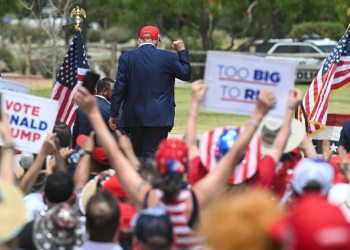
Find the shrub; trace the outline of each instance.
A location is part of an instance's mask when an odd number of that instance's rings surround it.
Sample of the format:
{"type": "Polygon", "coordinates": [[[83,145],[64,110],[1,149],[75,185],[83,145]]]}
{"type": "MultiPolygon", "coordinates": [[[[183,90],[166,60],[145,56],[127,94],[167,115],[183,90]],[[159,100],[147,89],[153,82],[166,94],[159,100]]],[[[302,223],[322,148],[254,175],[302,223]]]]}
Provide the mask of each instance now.
{"type": "Polygon", "coordinates": [[[25,43],[30,36],[32,43],[38,43],[40,44],[44,43],[47,38],[47,35],[42,29],[38,28],[32,28],[22,23],[19,23],[15,25],[9,25],[6,31],[6,37],[13,43],[25,43]]]}
{"type": "Polygon", "coordinates": [[[333,22],[304,22],[304,23],[293,25],[293,27],[290,33],[291,36],[295,38],[303,35],[306,34],[306,35],[317,34],[324,38],[329,38],[333,40],[338,40],[343,36],[346,29],[341,23],[333,22]]]}
{"type": "Polygon", "coordinates": [[[106,30],[104,33],[104,39],[107,43],[112,42],[116,42],[123,43],[128,41],[132,36],[129,30],[128,30],[121,28],[120,28],[117,27],[106,30]]]}
{"type": "Polygon", "coordinates": [[[4,61],[10,68],[12,71],[13,69],[13,67],[12,67],[14,60],[14,56],[12,52],[13,51],[11,51],[6,47],[1,47],[0,50],[0,61],[4,61]]]}
{"type": "Polygon", "coordinates": [[[102,38],[102,31],[98,30],[97,30],[92,29],[88,30],[88,41],[91,42],[100,42],[102,38]]]}

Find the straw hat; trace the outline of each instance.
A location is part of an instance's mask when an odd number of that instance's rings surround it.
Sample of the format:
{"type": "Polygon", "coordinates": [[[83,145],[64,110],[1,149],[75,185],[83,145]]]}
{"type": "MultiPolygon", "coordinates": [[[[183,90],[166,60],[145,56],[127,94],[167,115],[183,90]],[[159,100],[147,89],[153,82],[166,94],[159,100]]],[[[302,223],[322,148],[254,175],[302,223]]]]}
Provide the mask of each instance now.
{"type": "Polygon", "coordinates": [[[0,240],[0,244],[10,240],[17,236],[21,231],[26,221],[26,210],[24,205],[22,201],[23,195],[19,189],[13,186],[9,183],[2,179],[0,179],[0,240]]]}
{"type": "MultiPolygon", "coordinates": [[[[284,120],[277,119],[268,117],[265,117],[261,123],[257,131],[261,137],[262,141],[262,155],[267,155],[272,147],[274,140],[278,134],[284,122],[284,120]]],[[[306,134],[305,129],[300,121],[296,119],[292,119],[289,137],[287,142],[285,146],[284,153],[287,153],[298,147],[301,143],[306,134]]]]}

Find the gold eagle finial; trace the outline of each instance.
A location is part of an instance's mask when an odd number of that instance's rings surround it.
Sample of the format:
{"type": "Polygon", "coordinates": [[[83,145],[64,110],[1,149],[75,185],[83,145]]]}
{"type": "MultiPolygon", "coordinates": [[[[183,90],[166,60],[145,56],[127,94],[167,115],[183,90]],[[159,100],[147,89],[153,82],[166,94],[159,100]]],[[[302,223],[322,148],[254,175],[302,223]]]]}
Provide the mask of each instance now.
{"type": "Polygon", "coordinates": [[[347,16],[349,16],[350,14],[350,7],[347,11],[347,16]]]}
{"type": "Polygon", "coordinates": [[[80,16],[84,16],[82,17],[86,18],[86,14],[85,10],[81,8],[81,10],[77,5],[77,7],[73,9],[71,13],[71,17],[73,17],[74,14],[76,17],[76,21],[78,27],[80,23],[80,16]]]}

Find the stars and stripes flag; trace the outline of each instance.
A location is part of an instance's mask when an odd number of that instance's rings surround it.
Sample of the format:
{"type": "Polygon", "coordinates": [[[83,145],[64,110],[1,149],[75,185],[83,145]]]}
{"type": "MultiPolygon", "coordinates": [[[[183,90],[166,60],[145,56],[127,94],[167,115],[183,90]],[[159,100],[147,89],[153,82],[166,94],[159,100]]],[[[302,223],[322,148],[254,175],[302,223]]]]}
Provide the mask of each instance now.
{"type": "Polygon", "coordinates": [[[76,34],[72,41],[63,61],[56,79],[51,99],[59,101],[59,110],[55,121],[60,121],[66,123],[71,129],[75,119],[77,105],[74,102],[73,97],[77,89],[77,87],[82,85],[84,78],[88,71],[90,71],[86,53],[81,35],[78,30],[76,34]]]}
{"type": "MultiPolygon", "coordinates": [[[[261,157],[261,152],[262,142],[260,137],[256,132],[251,140],[247,149],[245,157],[242,162],[237,165],[232,174],[229,181],[229,184],[236,185],[241,183],[249,179],[256,173],[258,166],[259,161],[261,157]]],[[[213,171],[217,166],[217,162],[215,156],[215,146],[223,132],[231,128],[235,128],[243,133],[244,127],[226,126],[228,127],[220,127],[208,132],[204,133],[201,138],[199,146],[200,156],[201,161],[203,165],[207,170],[209,172],[213,171]]]]}
{"type": "MultiPolygon", "coordinates": [[[[311,84],[309,89],[303,99],[303,104],[308,122],[308,132],[310,138],[326,129],[327,116],[328,110],[328,102],[330,93],[341,90],[341,89],[350,85],[350,41],[349,37],[350,33],[349,24],[347,31],[333,50],[311,84]]],[[[298,109],[298,119],[306,126],[306,120],[302,113],[301,108],[298,109]]]]}

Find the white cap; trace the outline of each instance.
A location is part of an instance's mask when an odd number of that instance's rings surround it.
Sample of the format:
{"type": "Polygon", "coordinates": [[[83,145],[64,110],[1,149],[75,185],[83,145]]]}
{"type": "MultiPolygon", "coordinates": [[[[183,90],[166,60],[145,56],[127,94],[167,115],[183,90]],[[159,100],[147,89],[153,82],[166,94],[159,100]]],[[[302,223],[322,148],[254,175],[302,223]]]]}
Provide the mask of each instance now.
{"type": "Polygon", "coordinates": [[[22,150],[20,162],[20,166],[25,169],[29,169],[33,163],[34,161],[34,155],[32,153],[28,152],[23,152],[22,150]]]}
{"type": "Polygon", "coordinates": [[[347,199],[349,187],[349,184],[341,183],[337,184],[336,184],[331,187],[328,193],[328,198],[327,196],[328,201],[331,205],[338,206],[344,204],[347,199]]]}
{"type": "Polygon", "coordinates": [[[321,188],[320,192],[322,195],[326,195],[331,186],[334,176],[334,171],[332,166],[328,163],[320,159],[314,159],[307,158],[300,160],[295,169],[294,174],[292,181],[292,186],[295,192],[300,195],[304,195],[304,189],[310,181],[314,181],[320,184],[321,188]]]}

